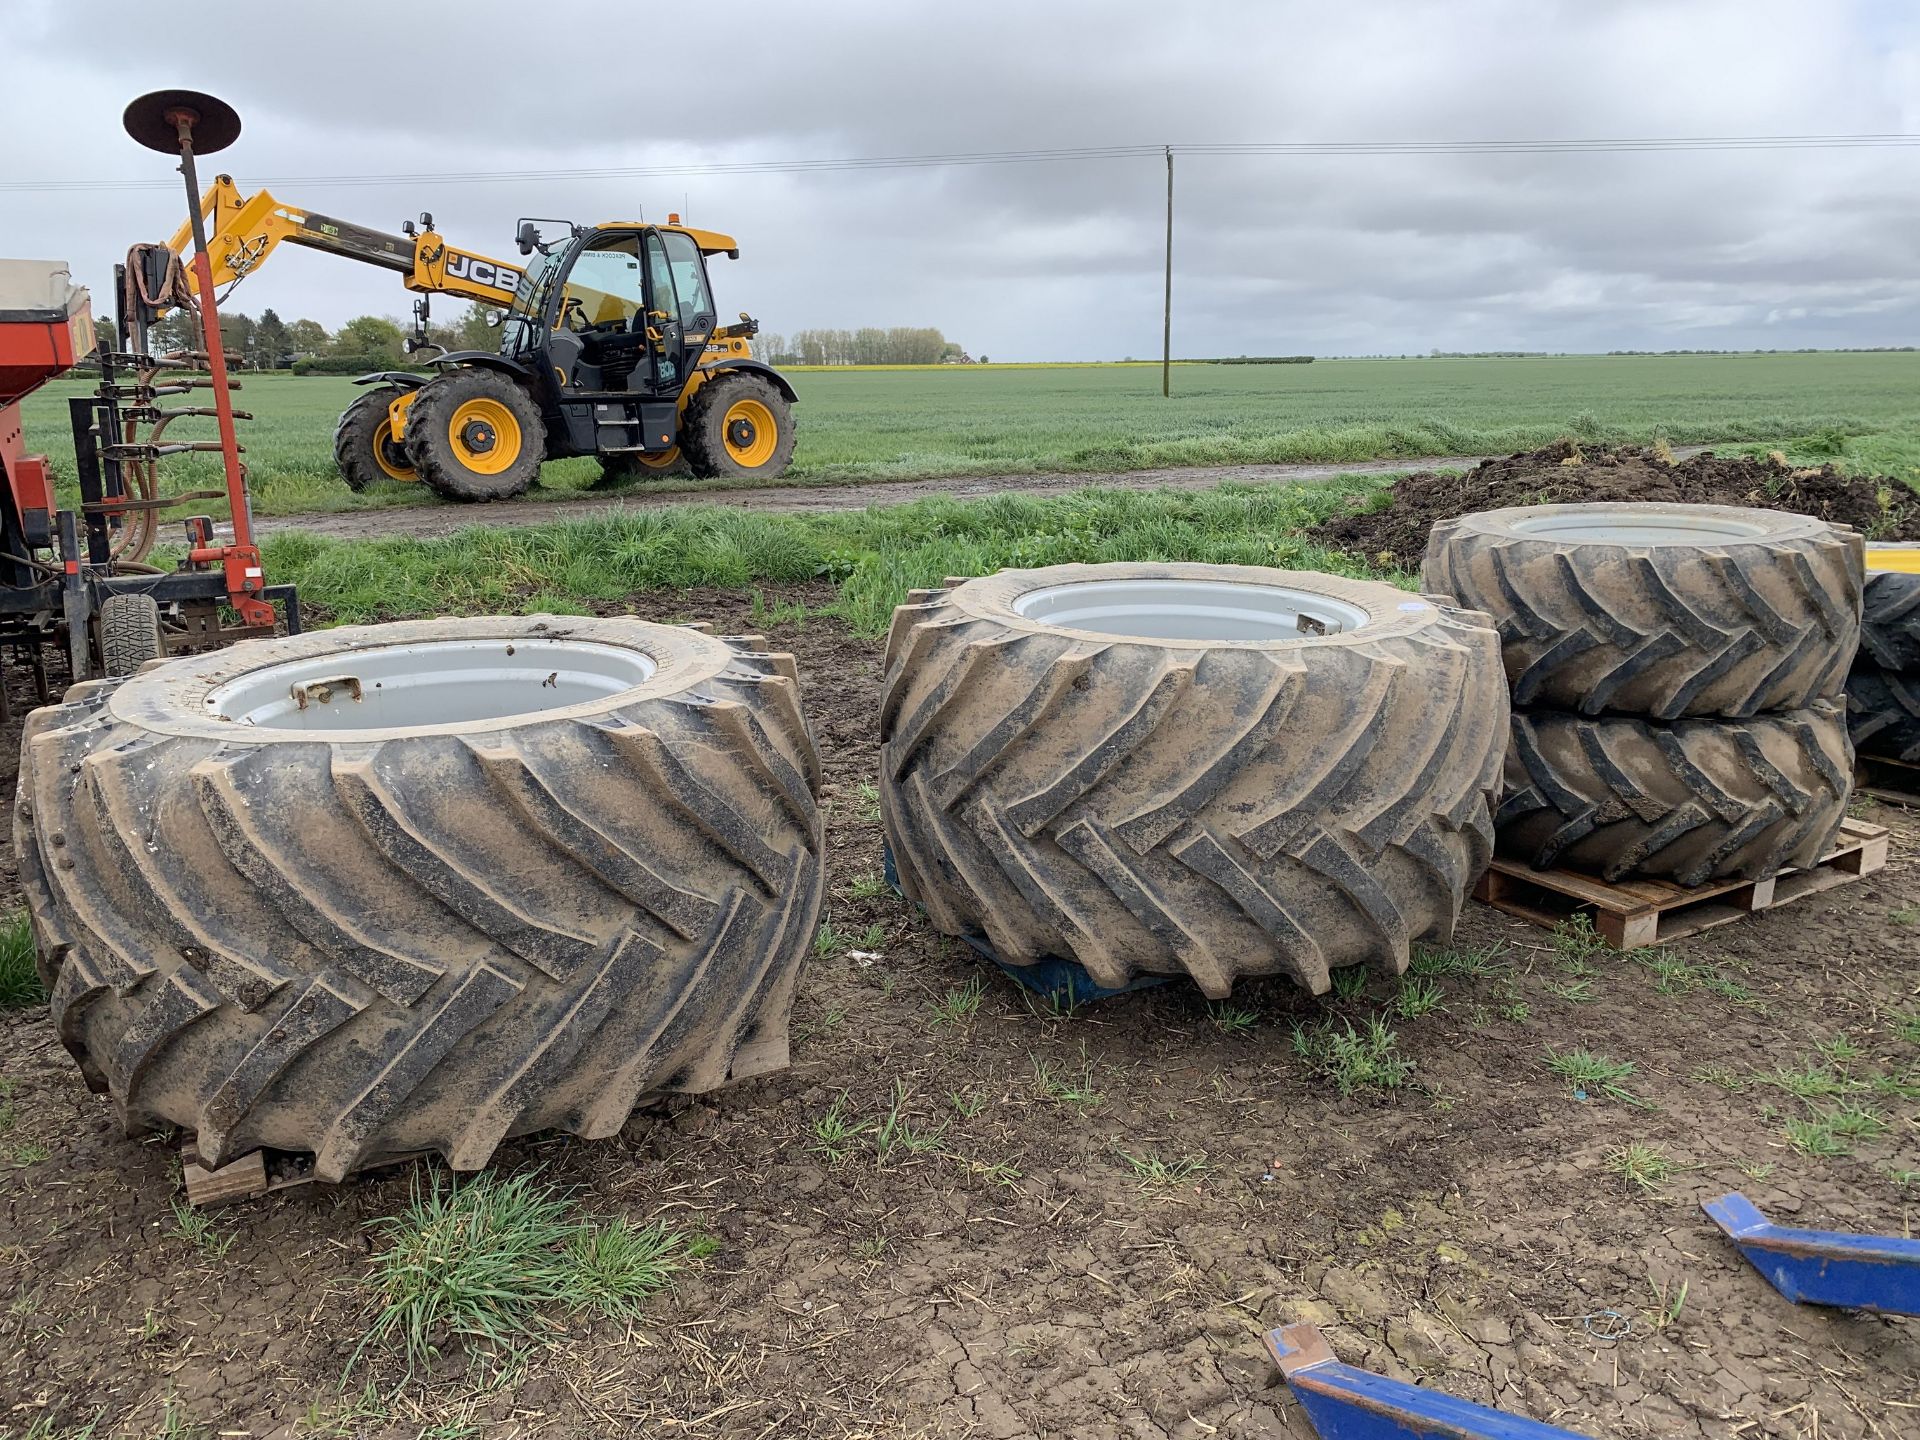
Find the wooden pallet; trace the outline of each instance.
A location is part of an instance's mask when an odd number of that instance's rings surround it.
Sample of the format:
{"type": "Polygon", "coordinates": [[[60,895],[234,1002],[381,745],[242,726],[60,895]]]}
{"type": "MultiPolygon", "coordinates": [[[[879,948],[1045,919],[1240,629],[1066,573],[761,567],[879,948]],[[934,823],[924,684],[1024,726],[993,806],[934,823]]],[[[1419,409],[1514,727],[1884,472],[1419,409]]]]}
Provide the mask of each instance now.
{"type": "MultiPolygon", "coordinates": [[[[190,1138],[181,1149],[182,1178],[188,1204],[195,1208],[216,1206],[315,1183],[310,1157],[259,1149],[211,1170],[203,1165],[190,1138]]],[[[428,1152],[415,1152],[381,1159],[355,1173],[355,1178],[391,1166],[409,1164],[423,1157],[428,1152]]]]}
{"type": "Polygon", "coordinates": [[[1834,847],[1813,868],[1785,871],[1759,881],[1737,881],[1686,888],[1656,878],[1613,882],[1567,870],[1535,871],[1523,864],[1497,858],[1475,888],[1473,897],[1506,913],[1545,927],[1554,927],[1576,913],[1590,913],[1596,931],[1610,948],[1625,951],[1668,942],[1834,887],[1880,870],[1887,862],[1890,832],[1885,827],[1851,819],[1843,821],[1834,847]]]}
{"type": "Polygon", "coordinates": [[[1877,798],[1891,803],[1920,806],[1920,765],[1876,756],[1856,754],[1856,788],[1877,798]]]}

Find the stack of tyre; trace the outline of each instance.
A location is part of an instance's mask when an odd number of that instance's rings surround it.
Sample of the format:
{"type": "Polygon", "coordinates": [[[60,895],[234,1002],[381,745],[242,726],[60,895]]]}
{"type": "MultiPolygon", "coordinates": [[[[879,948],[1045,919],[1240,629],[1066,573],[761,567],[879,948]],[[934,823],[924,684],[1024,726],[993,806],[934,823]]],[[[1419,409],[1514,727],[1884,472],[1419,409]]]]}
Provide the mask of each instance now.
{"type": "Polygon", "coordinates": [[[1848,683],[1848,700],[1853,742],[1860,754],[1920,766],[1920,574],[1875,570],[1866,575],[1861,642],[1848,683]]]}
{"type": "Polygon", "coordinates": [[[1734,506],[1583,504],[1510,508],[1468,515],[1434,527],[1422,572],[1423,589],[1494,616],[1513,694],[1503,799],[1496,816],[1498,853],[1542,870],[1565,866],[1614,880],[1647,875],[1687,885],[1764,876],[1818,860],[1845,814],[1853,766],[1842,691],[1860,634],[1864,547],[1857,533],[1810,517],[1734,506]]]}

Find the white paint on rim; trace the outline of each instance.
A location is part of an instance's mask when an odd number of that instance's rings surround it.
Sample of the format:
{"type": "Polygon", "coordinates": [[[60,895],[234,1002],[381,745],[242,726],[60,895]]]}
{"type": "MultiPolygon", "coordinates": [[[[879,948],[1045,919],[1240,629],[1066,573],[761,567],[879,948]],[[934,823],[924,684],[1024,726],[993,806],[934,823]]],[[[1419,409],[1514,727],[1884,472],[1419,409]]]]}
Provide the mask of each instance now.
{"type": "Polygon", "coordinates": [[[1073,582],[1026,591],[1013,601],[1013,610],[1023,618],[1056,627],[1118,636],[1165,640],[1270,642],[1357,631],[1369,622],[1369,613],[1358,606],[1320,594],[1281,586],[1232,581],[1177,579],[1115,579],[1073,582]]]}
{"type": "Polygon", "coordinates": [[[1596,506],[1580,506],[1557,510],[1553,507],[1509,522],[1510,530],[1529,537],[1573,543],[1610,543],[1636,545],[1670,544],[1696,546],[1764,538],[1769,532],[1764,523],[1744,521],[1721,511],[1700,508],[1676,507],[1656,509],[1627,505],[1612,509],[1596,506]]]}
{"type": "Polygon", "coordinates": [[[395,732],[424,727],[519,718],[609,697],[644,684],[658,668],[653,659],[637,649],[577,640],[522,637],[431,641],[344,650],[269,666],[240,675],[206,693],[204,714],[239,726],[342,734],[363,731],[395,732]]]}

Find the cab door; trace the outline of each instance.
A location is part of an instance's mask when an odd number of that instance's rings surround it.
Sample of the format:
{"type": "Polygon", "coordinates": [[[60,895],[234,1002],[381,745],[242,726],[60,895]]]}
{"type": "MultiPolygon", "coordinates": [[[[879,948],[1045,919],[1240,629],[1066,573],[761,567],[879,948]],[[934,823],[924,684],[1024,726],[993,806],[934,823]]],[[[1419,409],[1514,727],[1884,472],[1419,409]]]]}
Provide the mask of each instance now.
{"type": "Polygon", "coordinates": [[[715,323],[715,310],[703,258],[693,238],[681,231],[670,229],[646,231],[645,242],[649,288],[649,319],[661,336],[658,370],[660,390],[677,396],[699,363],[715,323]]]}

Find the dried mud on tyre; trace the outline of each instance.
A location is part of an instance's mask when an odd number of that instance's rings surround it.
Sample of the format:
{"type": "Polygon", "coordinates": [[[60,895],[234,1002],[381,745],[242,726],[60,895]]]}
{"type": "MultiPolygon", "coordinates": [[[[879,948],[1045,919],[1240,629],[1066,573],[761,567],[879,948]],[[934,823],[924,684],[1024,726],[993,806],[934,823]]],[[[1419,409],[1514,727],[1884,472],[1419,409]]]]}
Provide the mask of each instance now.
{"type": "Polygon", "coordinates": [[[130,1132],[166,1123],[191,1129],[212,1164],[262,1146],[314,1154],[316,1176],[331,1181],[397,1152],[440,1151],[457,1169],[479,1168],[506,1136],[548,1128],[606,1137],[649,1092],[705,1090],[785,1065],[788,1014],[823,892],[817,762],[787,656],[750,653],[692,630],[633,621],[535,617],[411,622],[252,643],[152,668],[125,682],[82,685],[26,723],[14,837],[55,1025],[96,1089],[108,1090],[130,1132]]]}
{"type": "Polygon", "coordinates": [[[1464,516],[1434,526],[1422,571],[1422,588],[1491,615],[1499,627],[1514,704],[1596,714],[1613,712],[1667,719],[1710,714],[1737,718],[1838,697],[1860,638],[1863,542],[1859,534],[1798,514],[1720,506],[1595,504],[1511,508],[1464,516]]]}
{"type": "Polygon", "coordinates": [[[1107,564],[1009,572],[920,595],[896,612],[887,650],[887,688],[881,720],[883,820],[903,888],[945,933],[983,935],[1008,964],[1073,958],[1102,986],[1118,987],[1140,974],[1189,974],[1209,996],[1225,996],[1242,976],[1287,975],[1315,993],[1328,989],[1330,969],[1362,962],[1399,972],[1416,937],[1449,935],[1469,887],[1487,862],[1508,705],[1495,636],[1481,617],[1439,607],[1384,585],[1253,567],[1107,564]]]}
{"type": "Polygon", "coordinates": [[[1505,796],[1496,818],[1498,852],[1542,870],[1561,866],[1592,871],[1613,882],[1636,875],[1667,878],[1688,886],[1729,879],[1755,879],[1818,861],[1846,813],[1853,759],[1844,711],[1824,701],[1809,708],[1737,721],[1701,720],[1664,724],[1625,717],[1586,718],[1562,713],[1513,711],[1505,796]]]}

